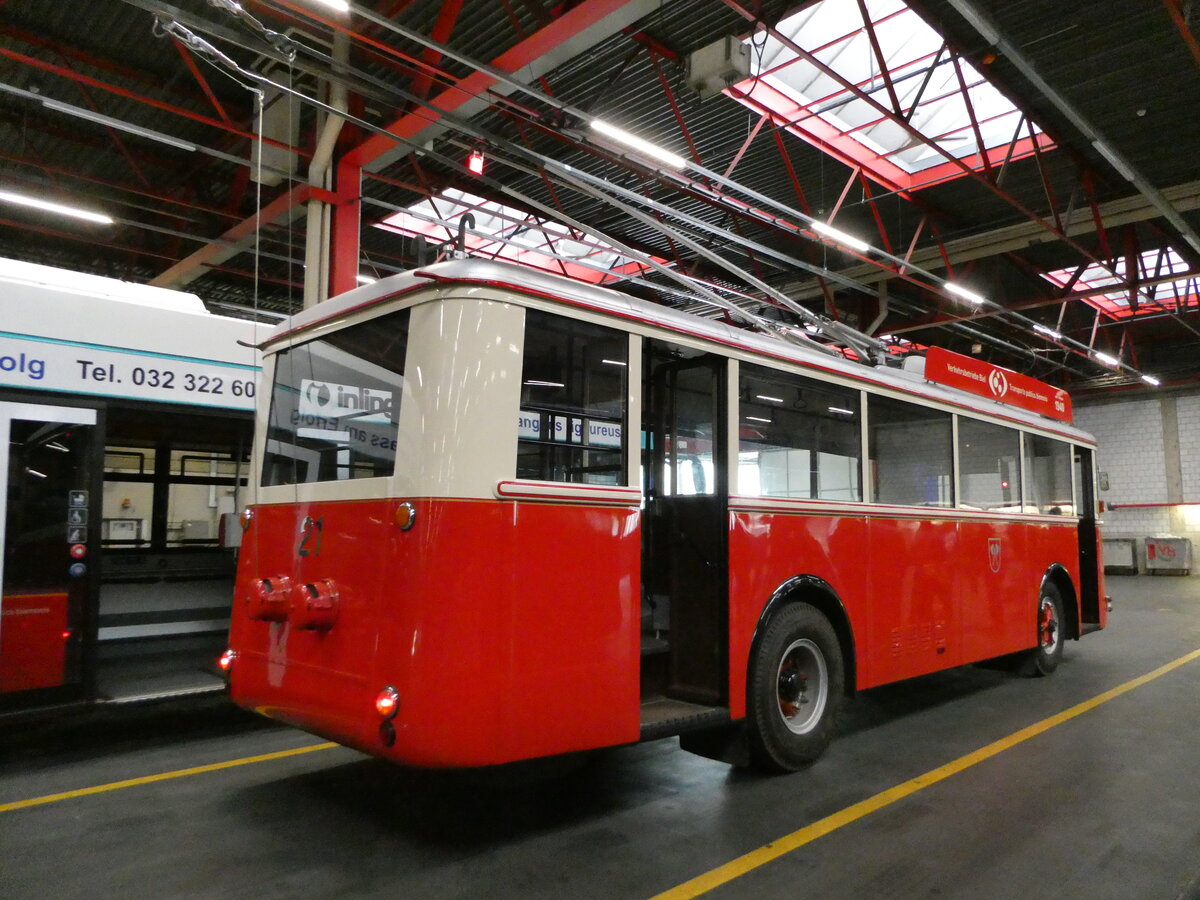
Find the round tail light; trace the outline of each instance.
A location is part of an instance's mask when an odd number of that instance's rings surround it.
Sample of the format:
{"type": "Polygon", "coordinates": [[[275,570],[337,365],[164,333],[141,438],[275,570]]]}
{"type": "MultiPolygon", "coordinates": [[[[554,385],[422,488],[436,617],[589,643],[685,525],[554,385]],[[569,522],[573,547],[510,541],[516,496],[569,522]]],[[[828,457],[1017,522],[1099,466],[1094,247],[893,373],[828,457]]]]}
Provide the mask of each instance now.
{"type": "Polygon", "coordinates": [[[375,707],[378,714],[386,720],[394,717],[398,711],[399,703],[399,695],[395,688],[389,685],[383,688],[378,695],[375,701],[375,707]]]}

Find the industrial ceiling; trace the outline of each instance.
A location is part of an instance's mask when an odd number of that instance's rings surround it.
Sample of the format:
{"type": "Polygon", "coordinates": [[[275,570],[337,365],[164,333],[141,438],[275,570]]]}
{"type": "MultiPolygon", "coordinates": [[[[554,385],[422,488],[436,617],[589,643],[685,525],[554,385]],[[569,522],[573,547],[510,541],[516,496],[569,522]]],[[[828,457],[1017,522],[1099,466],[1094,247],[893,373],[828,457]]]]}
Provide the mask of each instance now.
{"type": "Polygon", "coordinates": [[[1200,44],[1187,0],[1044,2],[1025,0],[835,0],[789,4],[726,0],[440,0],[377,0],[335,10],[328,0],[64,0],[0,2],[0,255],[193,291],[215,308],[287,313],[304,304],[307,260],[310,301],[327,280],[333,293],[447,253],[460,234],[468,249],[651,295],[663,303],[879,359],[939,344],[1085,394],[1187,385],[1200,379],[1200,116],[1200,44]],[[109,222],[83,221],[23,205],[29,196],[107,215],[109,222]],[[874,336],[868,344],[846,340],[849,327],[874,336]]]}

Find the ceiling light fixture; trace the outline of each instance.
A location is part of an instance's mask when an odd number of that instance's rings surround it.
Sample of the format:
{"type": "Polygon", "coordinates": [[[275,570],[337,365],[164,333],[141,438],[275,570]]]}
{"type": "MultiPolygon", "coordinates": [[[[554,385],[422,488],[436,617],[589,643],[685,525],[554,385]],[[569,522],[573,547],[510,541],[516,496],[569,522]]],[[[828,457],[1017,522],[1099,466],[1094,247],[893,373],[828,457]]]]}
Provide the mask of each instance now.
{"type": "Polygon", "coordinates": [[[601,120],[591,120],[590,127],[595,131],[645,155],[664,163],[676,169],[684,169],[687,165],[687,161],[679,156],[601,120]]]}
{"type": "Polygon", "coordinates": [[[469,154],[467,162],[467,167],[475,176],[481,176],[484,171],[484,156],[482,152],[478,150],[474,150],[469,154]]]}
{"type": "Polygon", "coordinates": [[[1119,367],[1120,363],[1119,359],[1099,351],[1093,351],[1096,360],[1106,365],[1114,367],[1119,367]]]}
{"type": "Polygon", "coordinates": [[[101,224],[111,225],[114,221],[110,216],[66,205],[51,202],[9,191],[0,191],[0,201],[21,205],[80,219],[101,224]]]}
{"type": "Polygon", "coordinates": [[[356,277],[357,282],[361,285],[366,285],[375,283],[377,279],[373,278],[373,277],[361,274],[358,274],[356,277]]]}
{"type": "Polygon", "coordinates": [[[315,0],[319,4],[331,8],[338,12],[347,13],[351,12],[351,7],[348,0],[315,0]]]}
{"type": "Polygon", "coordinates": [[[1144,382],[1152,386],[1156,387],[1160,385],[1160,380],[1153,376],[1149,375],[1142,375],[1141,378],[1144,382]]]}
{"type": "Polygon", "coordinates": [[[865,253],[870,251],[870,245],[861,240],[819,220],[814,220],[808,224],[814,231],[847,248],[865,253]]]}
{"type": "Polygon", "coordinates": [[[52,99],[46,98],[41,101],[44,107],[103,125],[194,153],[197,149],[195,144],[179,139],[114,118],[52,99]]]}
{"type": "Polygon", "coordinates": [[[1046,326],[1039,324],[1034,324],[1033,329],[1037,332],[1046,336],[1054,340],[1062,340],[1064,335],[1046,326]]]}
{"type": "Polygon", "coordinates": [[[947,282],[944,286],[945,290],[971,302],[978,305],[986,302],[986,298],[968,289],[951,282],[947,282]]]}

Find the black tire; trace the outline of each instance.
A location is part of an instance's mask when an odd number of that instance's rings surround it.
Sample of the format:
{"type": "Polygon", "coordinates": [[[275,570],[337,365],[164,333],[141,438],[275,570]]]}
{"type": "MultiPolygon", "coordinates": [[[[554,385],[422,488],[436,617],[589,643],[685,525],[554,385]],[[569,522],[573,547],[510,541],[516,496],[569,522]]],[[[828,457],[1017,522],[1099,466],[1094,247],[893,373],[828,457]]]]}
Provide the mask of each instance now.
{"type": "Polygon", "coordinates": [[[1063,630],[1064,618],[1064,608],[1061,594],[1055,585],[1048,581],[1043,583],[1039,596],[1036,623],[1038,645],[1026,654],[1021,667],[1021,673],[1030,677],[1043,677],[1052,674],[1062,661],[1065,635],[1063,630]]]}
{"type": "Polygon", "coordinates": [[[833,737],[836,715],[844,690],[844,668],[841,650],[836,634],[826,617],[809,604],[796,603],[787,605],[773,614],[760,640],[749,673],[747,722],[751,765],[760,770],[777,773],[795,771],[810,764],[820,757],[833,737]]]}

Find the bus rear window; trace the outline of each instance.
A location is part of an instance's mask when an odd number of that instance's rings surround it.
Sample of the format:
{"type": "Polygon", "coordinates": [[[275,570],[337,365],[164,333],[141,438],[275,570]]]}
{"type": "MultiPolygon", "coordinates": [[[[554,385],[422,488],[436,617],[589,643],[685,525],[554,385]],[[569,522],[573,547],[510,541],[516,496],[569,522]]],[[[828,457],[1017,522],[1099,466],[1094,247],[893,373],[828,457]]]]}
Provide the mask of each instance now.
{"type": "Polygon", "coordinates": [[[526,313],[524,357],[518,432],[517,478],[592,484],[625,484],[624,430],[627,388],[628,335],[620,331],[530,309],[526,313]]]}
{"type": "Polygon", "coordinates": [[[396,443],[410,315],[408,309],[383,316],[277,353],[262,477],[263,486],[390,476],[395,468],[396,443]]]}

